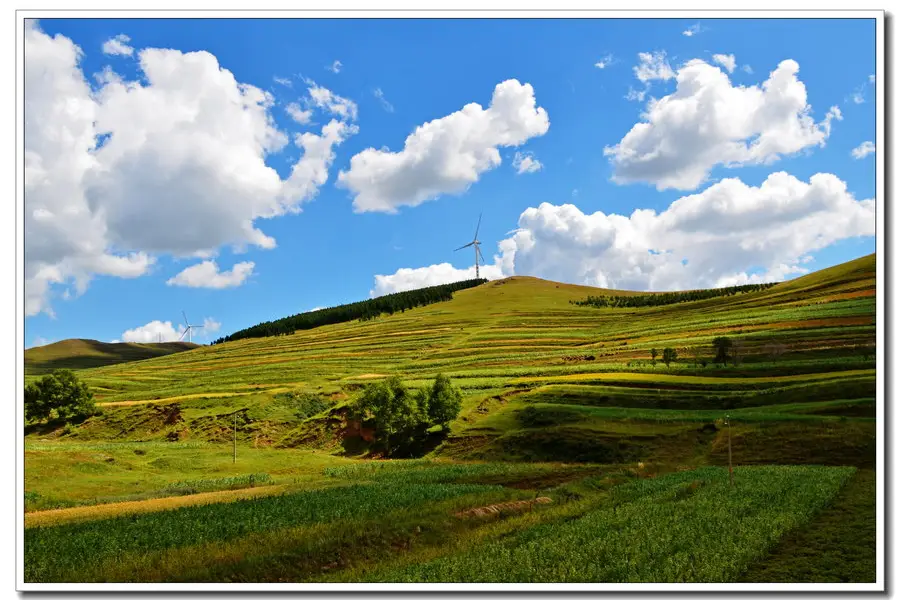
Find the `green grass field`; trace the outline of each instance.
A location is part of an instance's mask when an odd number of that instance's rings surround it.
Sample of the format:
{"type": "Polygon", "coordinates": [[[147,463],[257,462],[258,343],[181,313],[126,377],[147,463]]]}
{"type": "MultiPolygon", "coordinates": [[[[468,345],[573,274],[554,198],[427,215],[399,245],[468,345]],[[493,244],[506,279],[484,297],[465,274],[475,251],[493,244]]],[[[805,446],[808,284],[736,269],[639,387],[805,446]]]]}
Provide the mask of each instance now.
{"type": "Polygon", "coordinates": [[[65,355],[45,356],[27,371],[66,364],[89,384],[103,413],[71,427],[44,423],[26,427],[26,580],[34,581],[874,581],[875,381],[875,259],[872,255],[756,292],[649,308],[596,308],[569,302],[608,292],[519,276],[455,293],[453,300],[367,321],[332,325],[277,337],[249,339],[103,366],[65,355]],[[412,387],[427,386],[437,373],[446,373],[463,394],[463,407],[445,439],[406,459],[384,460],[348,427],[345,407],[367,383],[397,374],[412,387]],[[712,339],[726,335],[739,347],[728,365],[714,365],[712,339]],[[679,357],[668,366],[650,355],[674,347],[679,357]],[[728,440],[737,474],[734,488],[727,484],[728,440]],[[836,552],[829,546],[846,534],[854,552],[836,552]],[[466,511],[494,505],[496,510],[472,519],[466,511]],[[236,422],[237,462],[231,461],[236,422]],[[785,559],[802,546],[802,558],[785,559]]]}

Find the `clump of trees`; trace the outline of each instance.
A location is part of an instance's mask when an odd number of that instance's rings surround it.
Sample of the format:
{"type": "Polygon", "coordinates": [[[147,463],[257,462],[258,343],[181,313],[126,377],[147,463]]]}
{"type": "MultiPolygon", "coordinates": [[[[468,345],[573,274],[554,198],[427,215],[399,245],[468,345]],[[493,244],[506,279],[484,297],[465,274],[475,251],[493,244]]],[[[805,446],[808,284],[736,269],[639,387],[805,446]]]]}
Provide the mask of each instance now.
{"type": "Polygon", "coordinates": [[[376,318],[383,314],[392,314],[414,308],[452,299],[453,292],[474,287],[486,282],[486,279],[474,279],[391,294],[363,301],[298,314],[273,321],[264,322],[215,340],[212,345],[240,339],[292,334],[296,331],[355,320],[365,321],[376,318]]]}
{"type": "Polygon", "coordinates": [[[439,374],[430,387],[412,391],[396,376],[368,385],[357,399],[352,409],[352,416],[361,422],[370,422],[374,425],[376,441],[387,457],[424,439],[432,427],[437,426],[446,431],[450,422],[456,418],[461,410],[461,392],[453,386],[446,375],[439,374]]]}
{"type": "Polygon", "coordinates": [[[727,296],[764,290],[776,285],[776,283],[765,283],[678,292],[669,292],[653,294],[642,294],[625,296],[615,295],[589,296],[583,300],[570,301],[573,305],[604,308],[608,307],[615,308],[628,308],[658,306],[709,299],[714,297],[727,296]]]}
{"type": "Polygon", "coordinates": [[[662,359],[665,364],[666,364],[667,368],[669,367],[671,362],[675,361],[677,358],[677,351],[673,348],[666,348],[663,350],[662,359]]]}
{"type": "Polygon", "coordinates": [[[93,394],[89,390],[87,384],[80,382],[71,370],[57,370],[27,385],[25,389],[24,400],[25,418],[27,422],[38,422],[52,420],[62,420],[68,422],[79,420],[97,414],[98,410],[94,402],[93,394]]]}

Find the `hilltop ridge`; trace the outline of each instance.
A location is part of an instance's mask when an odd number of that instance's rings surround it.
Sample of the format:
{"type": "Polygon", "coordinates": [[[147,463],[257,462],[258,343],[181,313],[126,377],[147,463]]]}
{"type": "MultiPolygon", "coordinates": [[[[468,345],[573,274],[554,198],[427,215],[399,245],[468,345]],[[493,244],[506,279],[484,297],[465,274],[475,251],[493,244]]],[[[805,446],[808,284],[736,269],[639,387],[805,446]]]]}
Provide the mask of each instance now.
{"type": "Polygon", "coordinates": [[[197,344],[185,342],[141,343],[109,343],[90,339],[74,338],[60,341],[42,346],[26,349],[24,355],[26,375],[41,375],[60,368],[76,370],[86,369],[142,360],[190,350],[201,347],[197,344]]]}

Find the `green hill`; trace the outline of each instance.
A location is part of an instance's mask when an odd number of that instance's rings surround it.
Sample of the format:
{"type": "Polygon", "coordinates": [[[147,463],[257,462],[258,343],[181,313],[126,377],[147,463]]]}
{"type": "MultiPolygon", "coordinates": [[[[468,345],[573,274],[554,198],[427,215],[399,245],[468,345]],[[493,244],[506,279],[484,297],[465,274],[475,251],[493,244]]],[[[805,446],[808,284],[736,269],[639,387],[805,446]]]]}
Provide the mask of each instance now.
{"type": "Polygon", "coordinates": [[[453,299],[367,320],[326,325],[286,335],[236,340],[159,357],[81,370],[103,412],[80,423],[30,425],[25,436],[26,581],[280,582],[307,581],[730,582],[734,581],[861,582],[875,581],[875,256],[869,256],[762,290],[657,306],[599,308],[572,304],[590,295],[627,294],[524,277],[507,278],[453,293],[453,299]],[[437,373],[446,373],[463,393],[463,409],[446,437],[436,433],[405,460],[381,460],[344,409],[366,384],[396,373],[412,387],[428,385],[437,373]],[[713,340],[724,336],[733,343],[727,364],[716,364],[713,340]],[[659,360],[666,347],[679,354],[668,366],[659,360]]]}
{"type": "Polygon", "coordinates": [[[41,375],[57,369],[68,369],[79,370],[143,360],[199,348],[197,344],[182,342],[150,343],[146,344],[132,343],[108,343],[95,340],[81,339],[69,339],[25,350],[25,375],[41,375]]]}
{"type": "Polygon", "coordinates": [[[148,360],[101,367],[81,372],[106,412],[78,427],[78,438],[230,440],[232,414],[239,412],[238,438],[259,445],[312,447],[342,453],[347,445],[341,405],[369,381],[397,373],[413,387],[425,385],[439,372],[447,373],[464,393],[464,408],[449,437],[434,453],[458,458],[616,462],[680,456],[722,462],[722,411],[735,410],[735,434],[744,438],[749,461],[842,461],[859,464],[872,462],[874,417],[875,261],[872,255],[759,291],[655,307],[598,308],[570,303],[598,293],[596,288],[562,284],[530,277],[514,277],[456,292],[452,300],[366,321],[334,324],[283,336],[239,340],[148,360]],[[811,447],[771,445],[771,438],[807,430],[822,438],[820,447],[811,447]],[[722,335],[734,340],[737,364],[714,365],[712,340],[722,335]],[[651,354],[674,347],[679,357],[668,367],[651,354]],[[317,397],[314,407],[327,409],[311,419],[298,405],[317,397]],[[762,406],[801,406],[761,416],[762,406]],[[805,405],[816,401],[837,402],[817,409],[805,405]],[[698,421],[711,424],[698,435],[698,421]]]}

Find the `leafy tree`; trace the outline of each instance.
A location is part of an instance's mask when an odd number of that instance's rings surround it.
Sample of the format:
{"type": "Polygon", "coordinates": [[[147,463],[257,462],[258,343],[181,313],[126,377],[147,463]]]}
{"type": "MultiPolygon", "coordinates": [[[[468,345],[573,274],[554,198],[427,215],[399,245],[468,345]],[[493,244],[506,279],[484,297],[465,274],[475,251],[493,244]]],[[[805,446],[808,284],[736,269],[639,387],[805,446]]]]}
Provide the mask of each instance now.
{"type": "Polygon", "coordinates": [[[97,412],[92,393],[84,382],[79,382],[73,372],[68,370],[57,370],[26,386],[24,402],[26,420],[34,422],[47,420],[54,417],[68,421],[93,415],[97,412]]]}
{"type": "Polygon", "coordinates": [[[354,409],[354,417],[361,421],[370,420],[374,422],[376,442],[382,446],[387,456],[403,446],[426,437],[428,429],[435,425],[439,425],[444,429],[458,414],[461,408],[461,393],[451,385],[450,378],[440,373],[436,378],[432,386],[411,392],[397,376],[368,385],[357,400],[354,409]]]}
{"type": "Polygon", "coordinates": [[[658,354],[658,350],[656,348],[652,348],[651,351],[651,362],[654,367],[656,363],[656,358],[658,354]]]}
{"type": "Polygon", "coordinates": [[[388,455],[401,443],[407,439],[411,431],[426,420],[419,410],[421,395],[412,395],[397,375],[367,386],[357,401],[356,409],[359,419],[370,419],[374,421],[376,431],[375,438],[381,444],[388,455]]]}
{"type": "Polygon", "coordinates": [[[673,348],[665,348],[662,355],[662,359],[668,368],[671,362],[677,360],[677,351],[673,348]]]}
{"type": "Polygon", "coordinates": [[[440,426],[445,430],[449,423],[457,417],[461,409],[462,403],[462,393],[451,385],[450,378],[443,374],[438,374],[429,392],[427,408],[426,413],[431,424],[440,426]]]}
{"type": "Polygon", "coordinates": [[[732,339],[725,337],[717,337],[711,342],[716,353],[715,358],[715,362],[723,364],[723,365],[727,363],[732,345],[732,339]]]}

